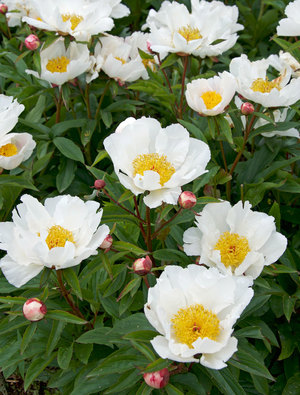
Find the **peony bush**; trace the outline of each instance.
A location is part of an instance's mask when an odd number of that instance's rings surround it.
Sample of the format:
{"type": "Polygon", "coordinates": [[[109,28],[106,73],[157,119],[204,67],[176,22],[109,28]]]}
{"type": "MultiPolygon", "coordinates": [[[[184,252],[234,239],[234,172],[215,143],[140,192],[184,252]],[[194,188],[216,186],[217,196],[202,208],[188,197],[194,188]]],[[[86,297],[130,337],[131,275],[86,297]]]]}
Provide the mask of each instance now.
{"type": "Polygon", "coordinates": [[[299,31],[300,1],[224,1],[186,0],[182,1],[88,0],[56,1],[8,0],[0,5],[0,26],[2,33],[0,54],[0,388],[6,393],[70,394],[74,395],[107,394],[226,394],[297,394],[300,386],[298,333],[299,291],[299,138],[300,66],[299,31]]]}

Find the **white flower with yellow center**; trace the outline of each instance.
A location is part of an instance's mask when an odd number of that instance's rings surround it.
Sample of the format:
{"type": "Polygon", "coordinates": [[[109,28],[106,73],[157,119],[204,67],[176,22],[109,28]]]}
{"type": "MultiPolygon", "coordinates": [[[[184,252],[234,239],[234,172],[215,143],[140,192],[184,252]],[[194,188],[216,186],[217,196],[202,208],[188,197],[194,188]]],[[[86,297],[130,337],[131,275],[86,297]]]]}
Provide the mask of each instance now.
{"type": "Polygon", "coordinates": [[[98,211],[100,204],[93,201],[84,202],[77,197],[66,195],[46,199],[44,206],[36,199],[28,195],[23,195],[21,199],[22,203],[17,206],[12,215],[13,222],[6,222],[0,223],[0,248],[8,253],[0,261],[0,267],[7,280],[16,287],[22,286],[41,272],[44,267],[52,268],[57,270],[74,266],[90,256],[97,254],[97,249],[110,231],[107,225],[99,226],[102,215],[102,210],[98,211]]]}
{"type": "Polygon", "coordinates": [[[113,161],[115,171],[121,183],[135,195],[141,194],[147,191],[151,192],[143,198],[145,203],[150,208],[157,207],[163,203],[176,204],[181,191],[181,186],[190,182],[206,172],[205,168],[210,158],[210,151],[208,145],[201,141],[190,137],[186,129],[179,124],[174,124],[162,129],[159,122],[152,118],[143,117],[137,120],[131,118],[121,123],[115,132],[104,140],[104,146],[113,161]]]}
{"type": "Polygon", "coordinates": [[[223,273],[231,273],[237,276],[245,274],[255,278],[259,276],[264,267],[277,261],[284,252],[287,245],[287,239],[283,235],[276,231],[276,229],[273,217],[266,214],[252,211],[250,203],[247,201],[243,205],[241,201],[232,207],[229,202],[224,201],[220,203],[213,203],[207,204],[196,220],[197,227],[190,228],[183,234],[184,250],[187,255],[200,255],[200,263],[216,267],[223,273]]]}
{"type": "Polygon", "coordinates": [[[236,23],[238,16],[238,10],[236,6],[225,6],[222,2],[216,1],[210,3],[206,1],[192,0],[192,13],[189,12],[185,5],[174,2],[164,1],[159,11],[151,10],[150,11],[144,28],[149,27],[151,33],[150,38],[151,48],[154,52],[163,53],[169,52],[187,55],[192,54],[203,58],[207,56],[219,55],[233,46],[237,39],[237,31],[243,29],[242,25],[236,23]],[[219,39],[219,43],[214,43],[219,39]]]}
{"type": "Polygon", "coordinates": [[[79,44],[75,42],[71,42],[67,50],[65,47],[64,38],[59,38],[46,48],[41,50],[40,54],[41,60],[41,74],[31,70],[26,70],[27,73],[33,75],[38,78],[45,80],[52,84],[61,85],[64,83],[77,77],[88,70],[90,66],[90,57],[87,45],[83,44],[79,44]]]}
{"type": "Polygon", "coordinates": [[[246,276],[236,277],[222,274],[215,268],[208,269],[197,265],[190,265],[184,269],[179,266],[167,266],[157,281],[156,285],[149,289],[147,302],[144,307],[145,314],[150,323],[161,335],[155,337],[150,343],[161,358],[169,359],[179,362],[199,362],[210,369],[221,369],[227,366],[225,362],[237,351],[237,339],[231,336],[233,331],[233,326],[253,296],[252,279],[246,276]],[[199,361],[199,354],[202,354],[199,361]]]}
{"type": "Polygon", "coordinates": [[[287,17],[288,18],[281,19],[277,28],[277,35],[280,36],[300,36],[300,0],[296,0],[294,1],[289,3],[285,9],[285,13],[287,17]]]}
{"type": "Polygon", "coordinates": [[[252,62],[248,60],[247,55],[240,55],[242,56],[232,59],[230,66],[230,72],[236,77],[237,83],[237,92],[247,99],[260,104],[266,107],[275,107],[292,105],[300,99],[300,79],[294,78],[291,79],[292,70],[290,66],[282,61],[277,55],[272,55],[267,58],[252,62]],[[280,73],[277,78],[269,78],[267,73],[270,66],[280,73]]]}
{"type": "Polygon", "coordinates": [[[187,84],[186,97],[187,102],[190,107],[201,115],[212,116],[222,113],[227,105],[228,106],[234,95],[236,90],[236,79],[229,73],[225,71],[217,76],[207,79],[197,79],[187,84]]]}
{"type": "Polygon", "coordinates": [[[36,18],[24,17],[22,20],[30,25],[43,30],[54,31],[62,35],[72,35],[76,40],[83,41],[87,41],[94,35],[112,30],[114,24],[112,19],[110,16],[112,9],[110,2],[103,0],[98,0],[90,3],[84,2],[81,0],[42,0],[31,0],[38,17],[36,18]]]}
{"type": "Polygon", "coordinates": [[[33,18],[37,17],[33,6],[32,5],[31,0],[6,0],[5,3],[6,4],[8,8],[8,12],[6,13],[6,17],[8,22],[8,26],[11,27],[20,26],[21,24],[22,17],[27,16],[29,16],[33,18]]]}

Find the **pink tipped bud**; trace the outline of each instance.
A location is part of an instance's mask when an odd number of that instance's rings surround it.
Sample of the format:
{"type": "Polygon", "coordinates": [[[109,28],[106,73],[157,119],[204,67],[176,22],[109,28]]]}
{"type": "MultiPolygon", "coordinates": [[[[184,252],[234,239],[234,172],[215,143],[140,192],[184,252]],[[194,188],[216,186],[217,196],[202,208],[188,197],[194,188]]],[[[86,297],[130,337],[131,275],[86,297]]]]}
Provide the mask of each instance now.
{"type": "Polygon", "coordinates": [[[254,111],[254,107],[252,103],[248,102],[244,102],[241,106],[240,110],[243,115],[249,115],[253,113],[254,111]]]}
{"type": "Polygon", "coordinates": [[[109,234],[108,234],[103,241],[100,246],[100,248],[106,250],[110,248],[113,242],[113,239],[111,235],[109,234]]]}
{"type": "Polygon", "coordinates": [[[46,305],[37,298],[30,298],[24,303],[23,308],[23,314],[26,319],[33,322],[36,321],[43,319],[47,312],[47,310],[46,305]]]}
{"type": "Polygon", "coordinates": [[[26,48],[33,51],[40,47],[40,41],[38,37],[36,35],[32,34],[30,34],[25,40],[25,44],[26,48]]]}
{"type": "Polygon", "coordinates": [[[5,15],[7,13],[8,9],[7,5],[3,3],[0,3],[0,13],[5,15]]]}
{"type": "Polygon", "coordinates": [[[153,388],[159,389],[163,388],[168,384],[169,380],[169,372],[167,368],[154,372],[146,373],[143,376],[145,383],[149,386],[153,388]]]}
{"type": "Polygon", "coordinates": [[[154,53],[151,48],[151,44],[148,40],[146,43],[148,52],[152,54],[154,54],[154,53]]]}
{"type": "Polygon", "coordinates": [[[141,276],[143,276],[147,274],[151,271],[152,267],[152,262],[149,256],[144,257],[146,258],[140,258],[134,261],[133,266],[132,268],[135,273],[141,276]]]}
{"type": "Polygon", "coordinates": [[[98,190],[99,190],[103,189],[106,185],[106,182],[104,180],[98,179],[99,180],[95,180],[94,184],[94,188],[98,190]]]}
{"type": "Polygon", "coordinates": [[[183,208],[185,209],[189,209],[195,206],[197,202],[197,200],[195,194],[189,191],[185,191],[181,193],[178,200],[178,204],[183,208]]]}

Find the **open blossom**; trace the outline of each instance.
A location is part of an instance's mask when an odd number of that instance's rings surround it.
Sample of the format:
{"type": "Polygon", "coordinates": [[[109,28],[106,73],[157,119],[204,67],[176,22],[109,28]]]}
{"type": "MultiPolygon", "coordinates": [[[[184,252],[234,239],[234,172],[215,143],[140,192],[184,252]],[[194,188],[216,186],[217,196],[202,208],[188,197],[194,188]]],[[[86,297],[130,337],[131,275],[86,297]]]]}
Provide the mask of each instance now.
{"type": "Polygon", "coordinates": [[[108,225],[99,226],[102,215],[102,210],[98,211],[100,204],[92,201],[84,202],[80,198],[64,195],[46,199],[43,205],[36,199],[28,195],[23,195],[21,199],[22,203],[17,206],[12,215],[12,222],[0,222],[0,248],[8,253],[0,261],[0,267],[8,282],[15,286],[20,287],[36,276],[46,267],[58,270],[78,265],[81,261],[92,255],[96,255],[98,248],[109,232],[108,225]]]}
{"type": "Polygon", "coordinates": [[[222,274],[215,268],[208,269],[202,266],[190,265],[186,268],[171,265],[166,267],[154,287],[149,289],[147,302],[144,307],[145,314],[150,323],[160,334],[151,341],[153,347],[160,357],[180,362],[199,362],[203,365],[212,369],[221,369],[227,366],[225,362],[237,351],[237,339],[232,336],[233,326],[253,296],[252,279],[246,276],[234,277],[227,274],[222,274]],[[199,361],[198,354],[202,354],[199,361]]]}
{"type": "Polygon", "coordinates": [[[187,84],[186,95],[186,99],[189,106],[194,110],[201,114],[201,115],[212,116],[222,113],[227,106],[228,106],[234,95],[236,90],[236,82],[234,77],[228,72],[225,71],[217,76],[207,79],[202,78],[194,80],[190,83],[187,84]]]}
{"type": "Polygon", "coordinates": [[[25,108],[24,105],[18,103],[17,99],[15,99],[11,96],[7,96],[3,94],[0,94],[0,137],[12,130],[17,123],[19,115],[23,112],[25,108]]]}
{"type": "Polygon", "coordinates": [[[6,16],[8,22],[8,26],[11,27],[19,26],[21,25],[22,17],[26,16],[30,16],[31,18],[35,18],[38,16],[35,11],[34,7],[32,4],[31,0],[5,0],[5,4],[7,5],[8,9],[6,16]]]}
{"type": "Polygon", "coordinates": [[[150,38],[151,48],[154,52],[163,53],[169,52],[182,54],[186,55],[191,54],[202,57],[211,56],[219,55],[231,48],[237,41],[237,31],[243,29],[243,26],[237,23],[238,14],[238,10],[236,6],[227,6],[219,1],[208,2],[206,1],[192,0],[192,12],[190,13],[185,5],[174,2],[164,1],[158,11],[150,10],[145,27],[149,27],[151,33],[150,38]],[[220,39],[222,42],[213,43],[220,39]]]}
{"type": "Polygon", "coordinates": [[[46,48],[41,50],[40,54],[41,60],[41,75],[32,70],[26,70],[27,73],[33,75],[38,78],[45,80],[52,84],[61,85],[66,82],[75,78],[81,74],[87,71],[90,66],[90,60],[88,47],[84,44],[79,44],[75,42],[71,42],[67,50],[65,47],[64,38],[59,38],[46,48]]]}
{"type": "Polygon", "coordinates": [[[288,64],[291,67],[292,71],[292,76],[295,77],[300,77],[300,64],[289,52],[285,52],[281,51],[279,53],[280,60],[284,63],[288,64]]]}
{"type": "Polygon", "coordinates": [[[233,59],[230,64],[230,72],[236,77],[237,83],[237,92],[247,99],[260,104],[266,107],[288,106],[293,104],[300,99],[300,79],[294,78],[291,79],[292,70],[290,66],[282,61],[277,55],[272,55],[267,58],[252,62],[248,60],[247,55],[242,55],[233,59]],[[272,80],[268,80],[267,71],[270,66],[271,66],[279,72],[279,77],[272,80]]]}
{"type": "Polygon", "coordinates": [[[285,11],[287,18],[281,19],[277,28],[277,35],[280,36],[300,36],[300,22],[299,18],[300,14],[300,0],[296,0],[292,2],[291,2],[286,6],[285,11]]]}
{"type": "Polygon", "coordinates": [[[187,255],[200,255],[200,263],[216,267],[223,273],[233,274],[237,276],[245,274],[254,278],[258,277],[265,266],[269,265],[277,261],[284,252],[287,245],[287,239],[283,235],[276,231],[274,218],[264,213],[251,211],[251,204],[247,201],[243,205],[241,201],[232,207],[229,202],[225,201],[220,203],[213,203],[207,204],[201,213],[196,219],[196,227],[190,228],[183,234],[184,250],[187,255]]]}
{"type": "Polygon", "coordinates": [[[126,121],[126,126],[118,128],[118,133],[113,133],[104,140],[104,146],[113,161],[115,171],[121,183],[135,195],[150,191],[144,198],[145,204],[151,208],[157,207],[164,202],[171,204],[177,204],[177,200],[181,192],[181,186],[190,182],[206,172],[205,168],[210,158],[210,151],[208,145],[201,141],[190,137],[186,129],[179,124],[173,124],[163,129],[156,119],[143,117],[137,120],[131,118],[130,122],[126,121]]]}
{"type": "Polygon", "coordinates": [[[82,41],[88,41],[91,37],[91,36],[111,30],[114,24],[112,18],[109,16],[112,10],[110,3],[104,0],[99,0],[89,3],[83,3],[82,0],[42,0],[31,0],[37,14],[38,14],[38,18],[23,17],[23,21],[39,29],[58,32],[59,34],[64,35],[68,34],[72,36],[77,40],[82,41]]]}

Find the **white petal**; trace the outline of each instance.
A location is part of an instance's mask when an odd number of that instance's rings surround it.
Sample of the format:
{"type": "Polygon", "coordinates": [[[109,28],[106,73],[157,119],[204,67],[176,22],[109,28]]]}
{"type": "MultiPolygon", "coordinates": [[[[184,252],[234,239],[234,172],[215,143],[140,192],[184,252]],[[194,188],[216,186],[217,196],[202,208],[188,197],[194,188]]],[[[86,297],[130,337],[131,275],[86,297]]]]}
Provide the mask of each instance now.
{"type": "Polygon", "coordinates": [[[43,265],[37,265],[33,264],[24,266],[14,261],[7,255],[0,260],[0,267],[2,271],[8,282],[18,288],[25,284],[40,273],[43,269],[43,265]]]}
{"type": "Polygon", "coordinates": [[[209,368],[218,370],[223,368],[227,366],[224,362],[226,362],[237,350],[237,339],[233,337],[231,337],[228,342],[226,346],[221,350],[218,352],[211,354],[203,354],[200,359],[200,363],[204,366],[209,368]]]}

